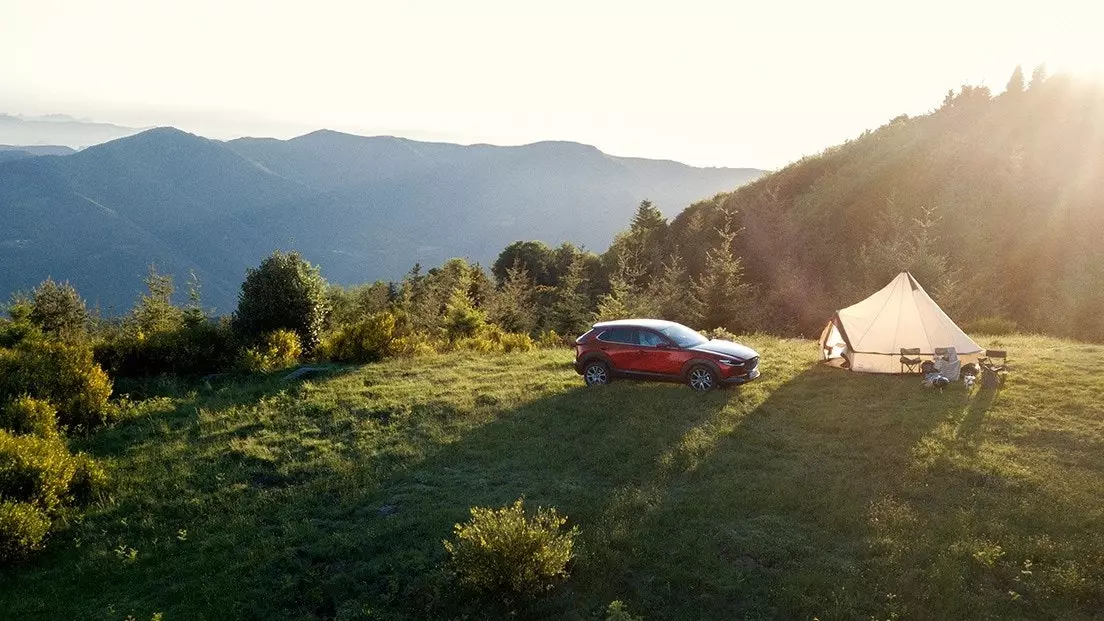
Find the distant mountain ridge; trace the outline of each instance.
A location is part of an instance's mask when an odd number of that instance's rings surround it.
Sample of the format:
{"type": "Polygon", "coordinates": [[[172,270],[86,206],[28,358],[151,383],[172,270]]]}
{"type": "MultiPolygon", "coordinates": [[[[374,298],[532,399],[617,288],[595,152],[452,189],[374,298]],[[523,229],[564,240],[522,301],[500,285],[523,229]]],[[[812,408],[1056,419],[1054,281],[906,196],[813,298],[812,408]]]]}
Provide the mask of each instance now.
{"type": "Polygon", "coordinates": [[[639,201],[648,197],[672,215],[692,201],[737,187],[763,173],[755,169],[699,169],[672,162],[610,156],[591,146],[567,142],[546,142],[514,147],[423,142],[393,137],[365,137],[324,130],[287,140],[249,137],[222,143],[171,128],[158,128],[61,156],[38,156],[0,164],[0,262],[13,268],[0,272],[0,294],[32,287],[46,277],[72,281],[86,298],[112,313],[128,309],[142,288],[142,278],[150,263],[182,280],[193,271],[202,281],[205,304],[230,312],[246,270],[276,248],[295,248],[322,267],[325,277],[342,284],[398,278],[416,262],[431,265],[457,255],[489,264],[506,244],[518,239],[540,239],[553,244],[569,240],[601,251],[628,221],[639,201]]]}
{"type": "Polygon", "coordinates": [[[142,129],[97,122],[85,119],[79,119],[64,115],[55,114],[40,116],[25,116],[0,113],[0,144],[25,145],[64,145],[75,148],[82,148],[128,136],[142,131],[142,129]]]}

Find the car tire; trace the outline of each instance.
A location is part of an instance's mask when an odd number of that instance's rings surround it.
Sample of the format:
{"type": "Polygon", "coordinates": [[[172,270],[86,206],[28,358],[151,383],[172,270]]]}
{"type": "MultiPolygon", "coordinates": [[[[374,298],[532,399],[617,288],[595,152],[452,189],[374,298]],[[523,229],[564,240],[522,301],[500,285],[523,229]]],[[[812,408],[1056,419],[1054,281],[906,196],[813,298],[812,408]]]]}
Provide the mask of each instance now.
{"type": "Polygon", "coordinates": [[[716,371],[707,365],[699,364],[690,368],[687,374],[686,380],[689,387],[698,392],[708,392],[717,387],[719,383],[716,371]]]}
{"type": "Polygon", "coordinates": [[[583,377],[587,386],[596,386],[609,384],[612,379],[609,366],[603,361],[589,361],[584,367],[583,377]]]}

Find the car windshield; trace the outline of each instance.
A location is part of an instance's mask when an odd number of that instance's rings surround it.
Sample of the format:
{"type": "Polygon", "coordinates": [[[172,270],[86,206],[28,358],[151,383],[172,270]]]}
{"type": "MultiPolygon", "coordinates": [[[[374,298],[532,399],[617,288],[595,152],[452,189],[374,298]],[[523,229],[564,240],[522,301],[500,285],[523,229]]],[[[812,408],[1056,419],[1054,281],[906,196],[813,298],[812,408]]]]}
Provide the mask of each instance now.
{"type": "Polygon", "coordinates": [[[691,347],[708,342],[708,339],[697,332],[683,325],[676,324],[661,330],[662,333],[673,340],[681,347],[691,347]]]}

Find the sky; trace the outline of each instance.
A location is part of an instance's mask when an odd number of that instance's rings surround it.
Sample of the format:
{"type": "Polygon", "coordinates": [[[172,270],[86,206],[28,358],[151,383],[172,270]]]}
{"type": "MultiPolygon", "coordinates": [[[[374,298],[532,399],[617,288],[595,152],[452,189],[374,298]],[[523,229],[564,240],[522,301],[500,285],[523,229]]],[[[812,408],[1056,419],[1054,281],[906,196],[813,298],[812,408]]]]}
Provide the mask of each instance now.
{"type": "Polygon", "coordinates": [[[1104,9],[1086,0],[1050,0],[1038,3],[949,1],[717,2],[698,1],[465,1],[97,0],[0,0],[0,112],[31,115],[61,113],[132,126],[172,125],[213,138],[262,135],[286,138],[320,128],[466,143],[520,144],[542,140],[569,140],[592,144],[611,154],[678,160],[692,165],[776,168],[855,136],[902,113],[922,114],[938,106],[947,90],[964,84],[985,85],[1000,93],[1016,64],[1082,74],[1104,74],[1104,9]]]}

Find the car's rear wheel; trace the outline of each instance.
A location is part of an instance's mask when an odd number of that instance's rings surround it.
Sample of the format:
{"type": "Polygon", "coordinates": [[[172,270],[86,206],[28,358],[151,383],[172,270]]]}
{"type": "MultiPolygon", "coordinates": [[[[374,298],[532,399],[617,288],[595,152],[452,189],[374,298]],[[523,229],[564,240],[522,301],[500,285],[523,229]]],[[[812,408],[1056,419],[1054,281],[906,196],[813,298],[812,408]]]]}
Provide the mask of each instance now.
{"type": "Polygon", "coordinates": [[[588,362],[584,369],[584,380],[588,386],[605,385],[610,382],[610,371],[608,365],[603,362],[597,361],[588,362]]]}
{"type": "Polygon", "coordinates": [[[716,372],[708,366],[704,365],[696,365],[690,369],[687,375],[687,384],[693,389],[699,392],[707,392],[714,389],[718,383],[716,372]]]}

